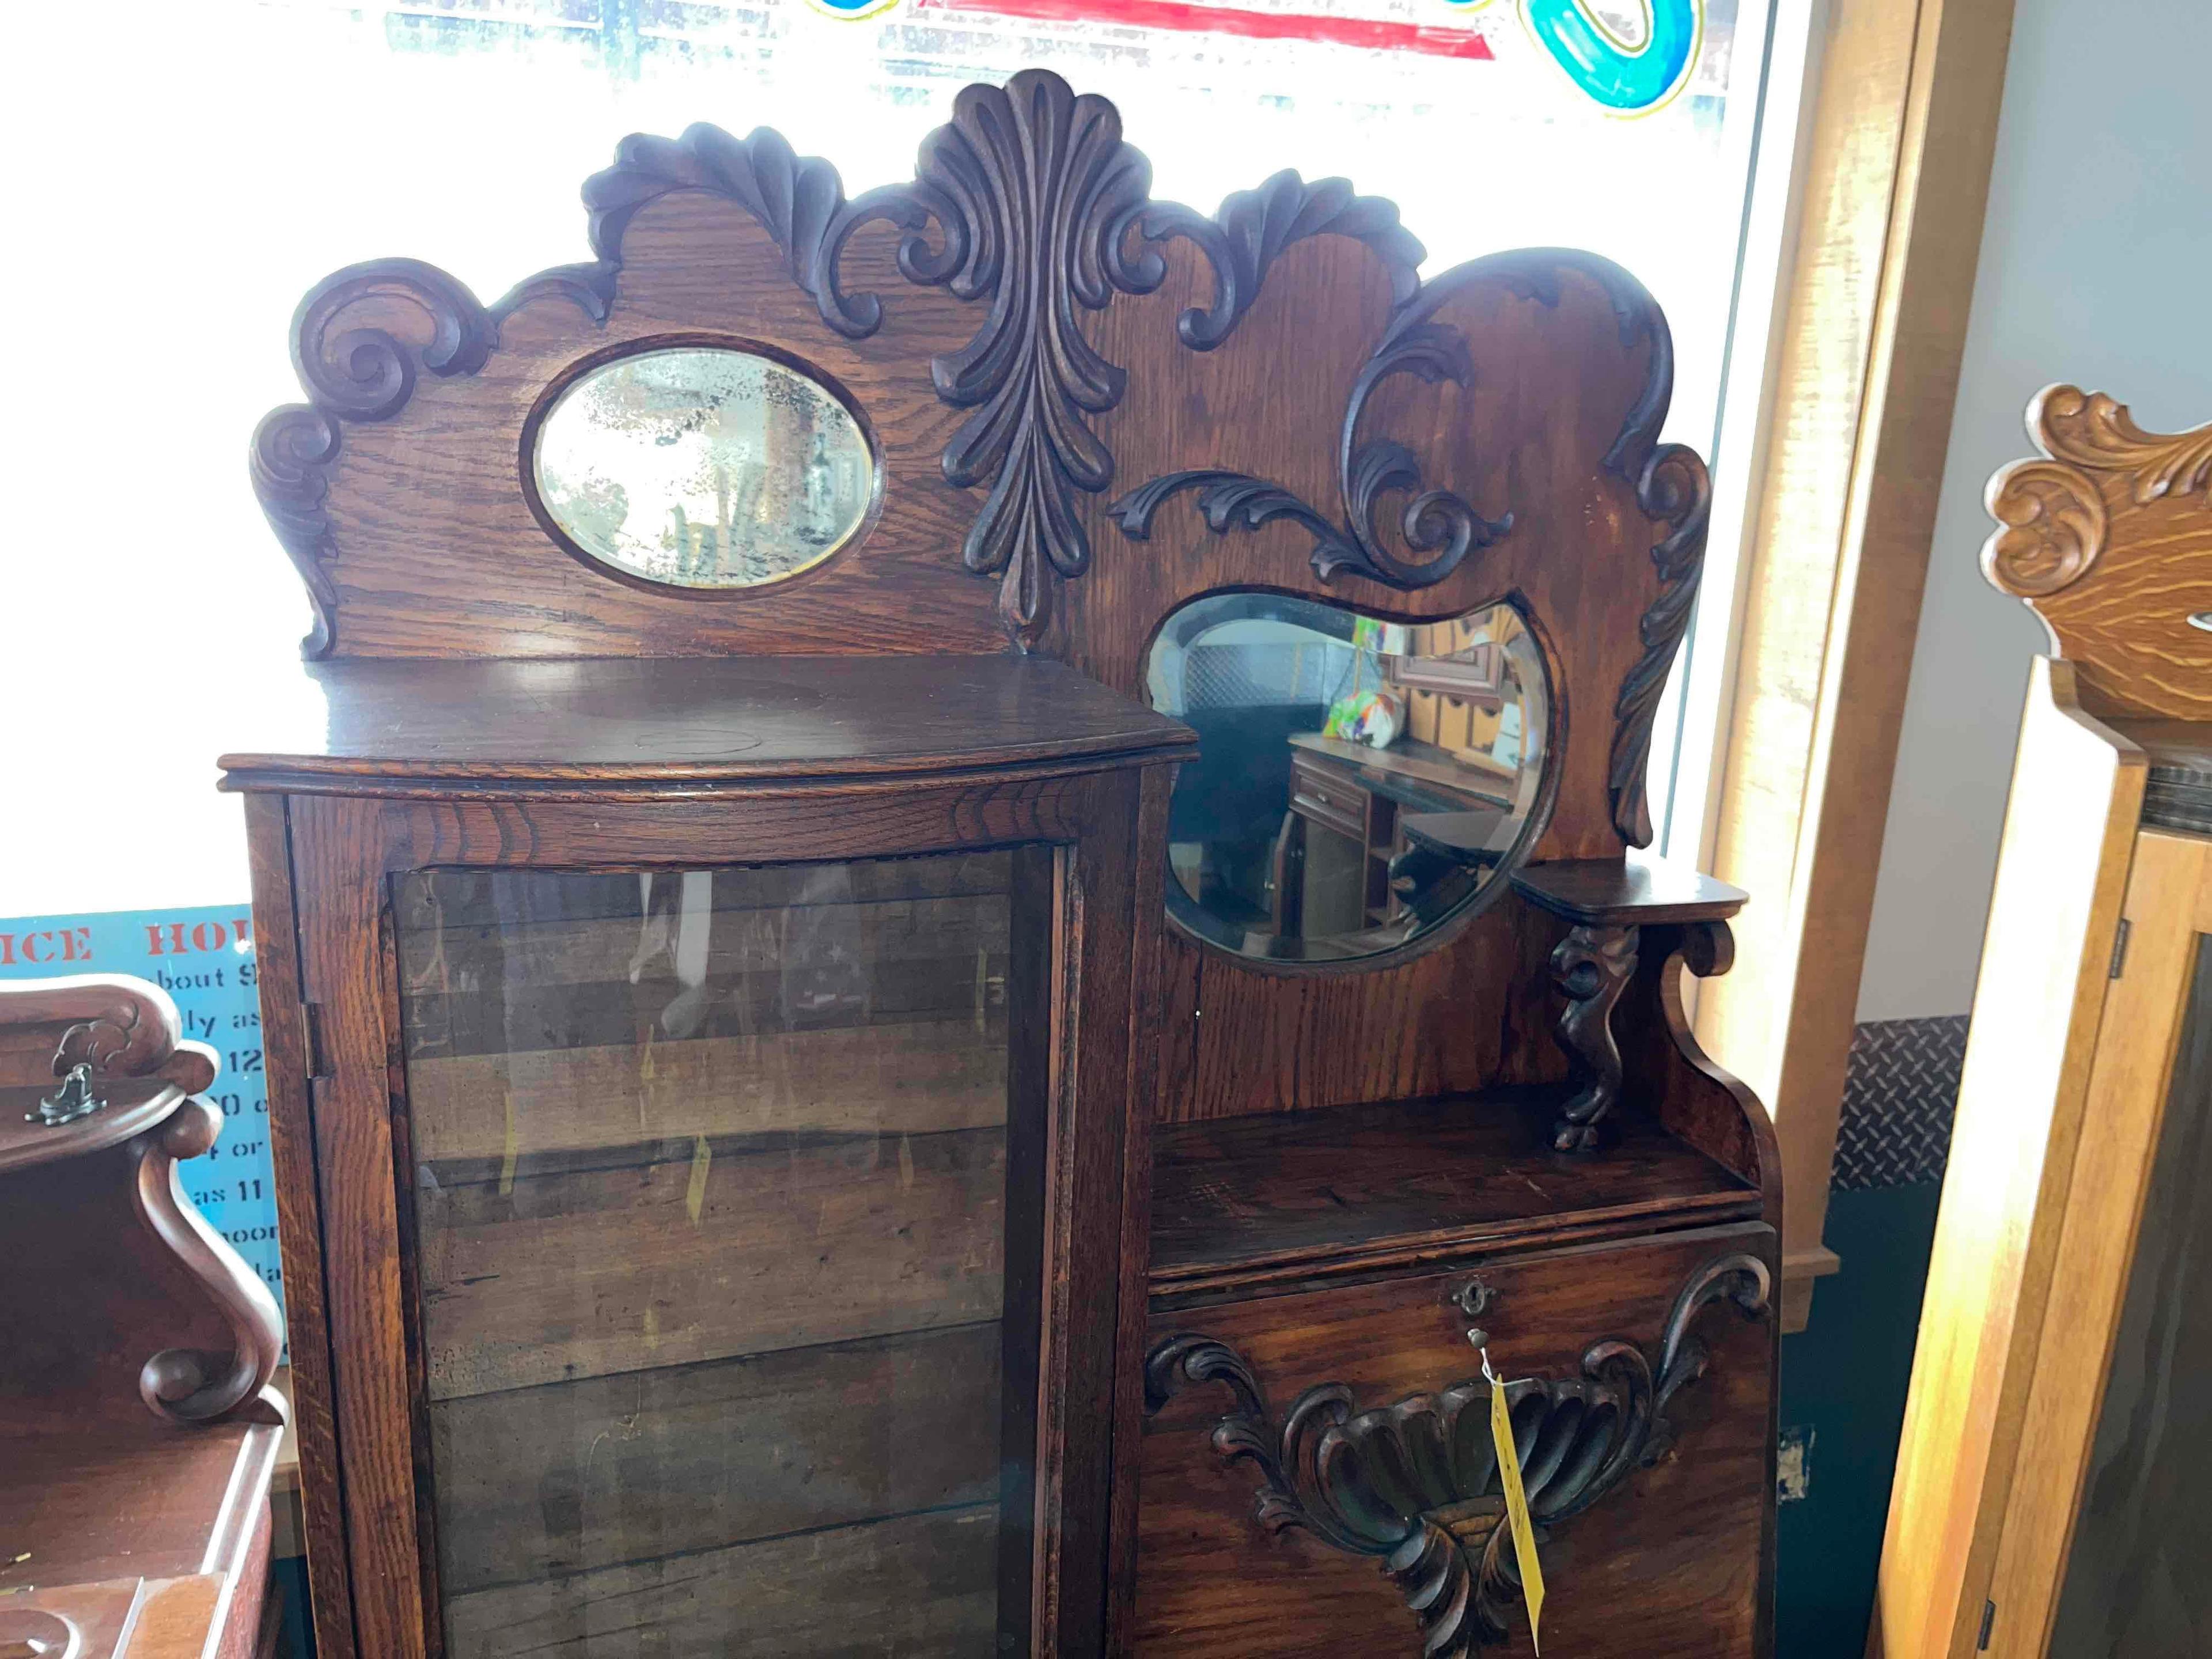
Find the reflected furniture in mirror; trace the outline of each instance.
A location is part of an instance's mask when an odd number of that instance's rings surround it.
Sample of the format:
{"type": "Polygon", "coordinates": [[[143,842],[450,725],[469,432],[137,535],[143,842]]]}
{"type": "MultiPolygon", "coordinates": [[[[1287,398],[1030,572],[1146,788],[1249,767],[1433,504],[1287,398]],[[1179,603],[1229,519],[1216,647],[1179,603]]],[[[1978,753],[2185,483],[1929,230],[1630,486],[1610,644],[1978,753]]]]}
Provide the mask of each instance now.
{"type": "Polygon", "coordinates": [[[1111,105],[1034,71],[961,93],[910,179],[859,193],[770,132],[629,138],[585,188],[592,258],[528,278],[495,307],[412,260],[349,267],[309,293],[292,341],[305,394],[256,432],[252,480],[314,607],[301,699],[224,761],[252,835],[315,1622],[325,1659],[723,1654],[1460,1654],[1529,1642],[1477,1346],[1498,1361],[1550,1583],[1543,1640],[1588,1656],[1770,1652],[1776,1164],[1764,1111],[1687,1037],[1681,977],[1724,971],[1738,891],[1643,856],[1650,734],[1697,589],[1708,492],[1698,457],[1661,439],[1673,373],[1666,320],[1633,276],[1588,254],[1500,253],[1433,276],[1389,203],[1284,173],[1206,216],[1158,201],[1111,105]]]}
{"type": "Polygon", "coordinates": [[[2204,1572],[2203,1485],[2212,1449],[2203,1382],[2212,1352],[2212,424],[2175,434],[2147,432],[2112,398],[2054,385],[2030,404],[2027,428],[2041,453],[1999,471],[1987,497],[2000,526],[1982,550],[1984,575],[2039,616],[2052,642],[2028,687],[1885,1540],[1871,1651],[1904,1659],[1981,1650],[2013,1659],[2091,1654],[2148,1659],[2212,1650],[2212,1587],[2204,1572]]]}
{"type": "Polygon", "coordinates": [[[269,1585],[271,1518],[268,1491],[284,1427],[281,1401],[269,1385],[280,1356],[279,1316],[268,1289],[200,1215],[191,1194],[213,1176],[197,1160],[217,1142],[224,1114],[204,1093],[217,1076],[216,1053],[180,1037],[178,1011],[165,992],[144,980],[88,975],[0,987],[0,1653],[67,1659],[190,1659],[270,1655],[279,1636],[279,1605],[269,1585]]]}
{"type": "Polygon", "coordinates": [[[1529,828],[1544,773],[1542,740],[1548,726],[1541,659],[1510,605],[1432,624],[1390,624],[1310,599],[1249,591],[1206,594],[1170,613],[1154,639],[1145,672],[1148,702],[1199,732],[1200,756],[1180,775],[1170,813],[1170,908],[1188,930],[1245,956],[1282,961],[1332,961],[1384,953],[1444,924],[1498,873],[1529,828]]]}

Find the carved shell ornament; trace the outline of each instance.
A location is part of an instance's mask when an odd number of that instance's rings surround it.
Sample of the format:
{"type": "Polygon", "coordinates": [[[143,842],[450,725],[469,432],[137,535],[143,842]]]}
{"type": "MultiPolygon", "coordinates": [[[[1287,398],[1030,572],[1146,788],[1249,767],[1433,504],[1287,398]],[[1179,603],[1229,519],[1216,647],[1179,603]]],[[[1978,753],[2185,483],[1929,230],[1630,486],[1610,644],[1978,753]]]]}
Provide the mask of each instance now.
{"type": "MultiPolygon", "coordinates": [[[[1224,1462],[1249,1464],[1259,1478],[1253,1515],[1268,1534],[1302,1529],[1335,1550],[1374,1559],[1401,1591],[1418,1626],[1423,1659],[1456,1659],[1509,1639],[1522,1594],[1489,1426],[1491,1383],[1477,1378],[1364,1411],[1346,1385],[1326,1382],[1300,1395],[1277,1430],[1253,1367],[1227,1345],[1200,1334],[1176,1334],[1154,1345],[1146,1364],[1146,1412],[1155,1413],[1187,1384],[1219,1383],[1233,1404],[1212,1432],[1212,1449],[1224,1462]]],[[[1770,1271],[1756,1256],[1735,1252],[1707,1261],[1683,1283],[1663,1328],[1656,1364],[1627,1338],[1603,1337],[1584,1350],[1577,1377],[1510,1380],[1504,1385],[1528,1503],[1540,1541],[1670,1453],[1676,1437],[1667,1413],[1678,1391],[1705,1373],[1711,1354],[1690,1328],[1706,1307],[1728,1300],[1747,1318],[1767,1312],[1770,1271]]],[[[1571,1595],[1571,1583],[1555,1583],[1553,1597],[1571,1595]]]]}

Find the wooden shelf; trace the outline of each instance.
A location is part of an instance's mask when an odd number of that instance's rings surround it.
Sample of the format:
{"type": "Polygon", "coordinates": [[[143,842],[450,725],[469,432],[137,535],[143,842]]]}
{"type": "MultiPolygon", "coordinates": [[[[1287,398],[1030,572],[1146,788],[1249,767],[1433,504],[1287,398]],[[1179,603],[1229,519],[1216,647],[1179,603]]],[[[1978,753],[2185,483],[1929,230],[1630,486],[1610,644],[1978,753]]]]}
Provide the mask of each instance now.
{"type": "Polygon", "coordinates": [[[1048,659],[1004,656],[895,656],[523,660],[346,660],[307,664],[298,695],[278,700],[249,750],[223,757],[224,788],[301,787],[312,779],[460,783],[604,785],[638,781],[705,783],[811,777],[911,775],[1038,763],[1066,769],[1077,757],[1137,762],[1194,748],[1189,729],[1048,659]]]}
{"type": "Polygon", "coordinates": [[[1645,1119],[1620,1120],[1616,1138],[1597,1156],[1558,1155],[1547,1147],[1559,1088],[1492,1090],[1480,1095],[1170,1126],[1158,1131],[1152,1240],[1151,1293],[1171,1304],[1214,1292],[1433,1263],[1540,1243],[1578,1242],[1672,1224],[1702,1225],[1760,1215],[1761,1197],[1749,1184],[1645,1119]]]}
{"type": "Polygon", "coordinates": [[[1747,892],[1685,866],[1636,856],[1617,860],[1568,860],[1525,866],[1511,873],[1511,886],[1527,901],[1581,926],[1640,926],[1676,922],[1725,920],[1747,902],[1747,892]]]}

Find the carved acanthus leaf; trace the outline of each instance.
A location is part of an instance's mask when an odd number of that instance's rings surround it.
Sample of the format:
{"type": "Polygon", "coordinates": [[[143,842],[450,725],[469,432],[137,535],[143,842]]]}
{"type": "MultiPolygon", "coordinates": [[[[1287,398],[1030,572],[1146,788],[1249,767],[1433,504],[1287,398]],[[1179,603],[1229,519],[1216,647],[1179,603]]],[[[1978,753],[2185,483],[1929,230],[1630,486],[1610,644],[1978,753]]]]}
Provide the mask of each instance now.
{"type": "Polygon", "coordinates": [[[932,361],[933,385],[946,404],[974,410],[945,448],[942,470],[955,486],[989,488],[962,552],[969,569],[1000,577],[1000,611],[1011,635],[1026,649],[1049,623],[1051,583],[1087,570],[1091,547],[1075,504],[1075,492],[1100,492],[1112,478],[1113,459],[1087,421],[1120,403],[1127,377],[1088,343],[1078,312],[1103,310],[1115,293],[1149,293],[1165,273],[1158,253],[1127,256],[1128,231],[1148,201],[1150,163],[1121,139],[1118,113],[1104,98],[1076,95],[1057,75],[1029,70],[1002,88],[973,84],[957,96],[951,120],[923,141],[915,184],[878,193],[866,210],[915,227],[928,217],[944,228],[944,246],[933,252],[911,232],[901,248],[901,268],[912,281],[943,284],[962,300],[988,299],[989,313],[968,345],[932,361]]]}
{"type": "Polygon", "coordinates": [[[1224,343],[1256,300],[1270,268],[1288,247],[1310,237],[1329,234],[1348,237],[1369,247],[1384,263],[1395,306],[1406,303],[1419,288],[1418,269],[1425,254],[1420,242],[1401,226],[1395,204],[1384,198],[1358,196],[1348,180],[1330,178],[1308,184],[1293,170],[1274,174],[1255,189],[1231,194],[1211,220],[1180,204],[1161,204],[1147,209],[1141,221],[1144,236],[1152,241],[1186,238],[1198,246],[1212,267],[1215,289],[1209,306],[1188,309],[1177,319],[1178,337],[1193,349],[1210,350],[1224,343]]]}
{"type": "Polygon", "coordinates": [[[2208,507],[2212,501],[2212,423],[2177,434],[2151,434],[2138,426],[2126,406],[2104,393],[2085,393],[2073,386],[2051,386],[2038,396],[2030,414],[2029,429],[2051,457],[2092,471],[2132,472],[2130,495],[2138,505],[2172,494],[2204,493],[2208,507]]]}
{"type": "Polygon", "coordinates": [[[1702,459],[1686,446],[1669,443],[1648,451],[1636,476],[1636,498],[1644,514],[1668,526],[1650,550],[1662,587],[1638,622],[1643,650],[1624,681],[1616,700],[1614,732],[1607,765],[1615,830],[1628,846],[1649,847],[1654,835],[1645,786],[1658,702],[1694,611],[1707,539],[1711,495],[1710,475],[1702,459]]]}
{"type": "MultiPolygon", "coordinates": [[[[1503,1522],[1502,1484],[1487,1425],[1492,1384],[1478,1378],[1364,1412],[1347,1386],[1329,1382],[1305,1391],[1276,1431],[1253,1368],[1227,1345],[1200,1334],[1176,1334],[1154,1346],[1145,1367],[1147,1413],[1158,1412],[1184,1385],[1216,1382],[1229,1390],[1232,1407],[1212,1431],[1212,1445],[1224,1462],[1249,1463],[1259,1478],[1255,1516],[1271,1534],[1297,1527],[1341,1552],[1376,1559],[1402,1594],[1419,1627],[1423,1659],[1465,1659],[1474,1649],[1506,1642],[1521,1590],[1503,1522]]],[[[1504,1384],[1529,1508],[1540,1539],[1618,1490],[1635,1468],[1656,1463],[1676,1440],[1667,1411],[1680,1389],[1705,1373],[1711,1354],[1691,1328],[1701,1310],[1725,1298],[1750,1317],[1768,1309],[1770,1271],[1756,1256],[1735,1252],[1706,1261],[1681,1285],[1662,1331],[1656,1364],[1632,1340],[1604,1338],[1585,1349],[1577,1377],[1524,1379],[1504,1384]]]]}
{"type": "Polygon", "coordinates": [[[2069,385],[2055,385],[2040,392],[2029,408],[2027,428],[2048,457],[2011,463],[1991,477],[1984,504],[2000,527],[1985,541],[1980,559],[1985,578],[2002,591],[2031,600],[2053,594],[2075,583],[2095,564],[2106,547],[2112,513],[2097,474],[2125,474],[2126,497],[2139,506],[2166,497],[2199,493],[2212,501],[2212,424],[2177,434],[2151,434],[2136,424],[2127,407],[2104,393],[2086,393],[2069,385]]]}

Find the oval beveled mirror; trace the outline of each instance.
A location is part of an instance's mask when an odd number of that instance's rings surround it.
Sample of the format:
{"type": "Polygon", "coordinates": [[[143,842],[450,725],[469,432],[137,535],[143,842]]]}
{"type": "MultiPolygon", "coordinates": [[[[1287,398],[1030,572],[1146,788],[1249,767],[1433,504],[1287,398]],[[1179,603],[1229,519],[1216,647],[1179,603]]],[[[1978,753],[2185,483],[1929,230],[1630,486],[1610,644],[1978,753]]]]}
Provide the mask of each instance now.
{"type": "Polygon", "coordinates": [[[593,561],[649,582],[690,590],[742,589],[778,581],[822,562],[852,538],[866,518],[874,493],[875,459],[854,412],[835,392],[781,361],[731,347],[684,345],[641,350],[598,364],[564,388],[538,426],[530,465],[543,511],[577,551],[593,561]]]}
{"type": "Polygon", "coordinates": [[[1146,661],[1147,699],[1200,732],[1200,757],[1180,770],[1170,808],[1169,913],[1187,932],[1244,957],[1285,961],[1340,961],[1381,954],[1409,944],[1462,912],[1525,854],[1542,787],[1549,712],[1545,662],[1518,613],[1507,605],[1426,624],[1388,623],[1320,600],[1255,592],[1215,592],[1188,602],[1165,618],[1146,661]]]}

